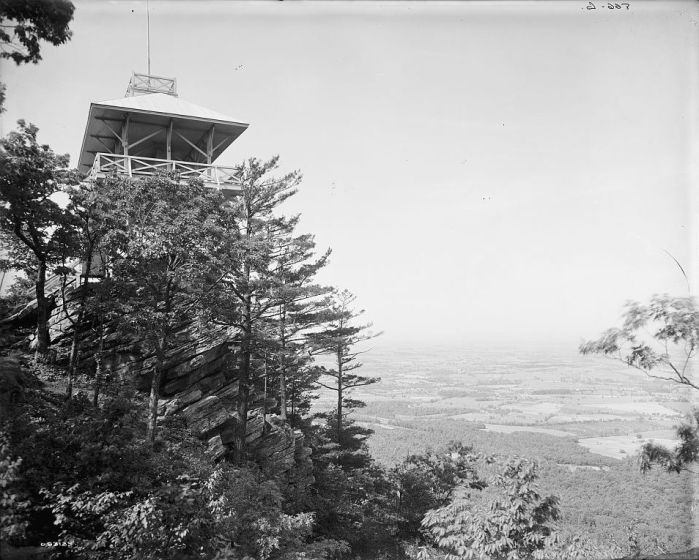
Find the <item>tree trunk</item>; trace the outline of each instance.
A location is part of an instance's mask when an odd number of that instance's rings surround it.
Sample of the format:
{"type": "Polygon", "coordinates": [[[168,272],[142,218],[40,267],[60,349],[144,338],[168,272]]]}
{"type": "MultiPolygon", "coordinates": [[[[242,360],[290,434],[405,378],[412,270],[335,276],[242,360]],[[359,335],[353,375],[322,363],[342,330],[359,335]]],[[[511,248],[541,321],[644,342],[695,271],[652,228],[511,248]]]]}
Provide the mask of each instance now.
{"type": "Polygon", "coordinates": [[[101,388],[102,376],[102,359],[104,344],[104,325],[102,321],[100,321],[99,340],[98,349],[95,355],[95,364],[96,362],[95,375],[93,397],[93,404],[96,409],[98,406],[99,396],[101,388]]]}
{"type": "Polygon", "coordinates": [[[338,387],[337,414],[337,435],[338,445],[342,447],[341,441],[342,427],[343,405],[342,401],[343,397],[343,385],[342,358],[341,349],[338,349],[337,355],[338,365],[338,379],[337,383],[338,387]]]}
{"type": "MultiPolygon", "coordinates": [[[[72,322],[73,326],[73,334],[69,362],[69,375],[67,393],[67,399],[72,398],[73,381],[76,373],[80,350],[80,343],[79,339],[86,301],[87,293],[87,286],[92,265],[92,250],[89,250],[86,262],[86,274],[83,282],[81,274],[78,288],[80,291],[80,295],[78,315],[76,321],[72,322]]],[[[67,315],[67,308],[65,304],[65,291],[63,288],[64,308],[67,315]]]]}
{"type": "Polygon", "coordinates": [[[286,386],[286,382],[284,362],[282,356],[282,366],[280,371],[279,380],[279,387],[280,409],[280,418],[283,422],[287,422],[287,403],[286,386]]]}
{"type": "Polygon", "coordinates": [[[46,269],[46,261],[39,261],[35,287],[37,303],[37,344],[35,354],[35,360],[47,354],[50,342],[48,326],[49,310],[48,300],[45,295],[46,269]]]}
{"type": "Polygon", "coordinates": [[[152,377],[149,404],[149,416],[147,436],[151,443],[155,441],[157,426],[158,411],[159,393],[164,363],[164,351],[165,343],[162,338],[158,343],[157,358],[152,377]]]}
{"type": "Polygon", "coordinates": [[[280,341],[281,345],[280,360],[279,387],[280,411],[280,418],[283,422],[287,422],[287,404],[286,381],[286,357],[285,353],[286,349],[285,324],[285,313],[282,305],[279,309],[280,329],[280,341]]]}
{"type": "MultiPolygon", "coordinates": [[[[71,400],[73,391],[73,382],[77,366],[77,359],[79,350],[78,339],[79,334],[78,329],[78,324],[76,323],[73,327],[73,332],[68,371],[68,380],[66,392],[66,398],[71,400]]],[[[77,320],[80,321],[80,313],[77,320]]]]}
{"type": "Polygon", "coordinates": [[[267,408],[268,386],[268,368],[267,355],[265,351],[264,358],[264,388],[263,411],[263,434],[267,434],[267,408]]]}
{"type": "Polygon", "coordinates": [[[291,405],[291,409],[290,424],[293,429],[295,422],[295,385],[293,379],[292,379],[290,395],[291,405]]]}
{"type": "Polygon", "coordinates": [[[250,331],[246,331],[241,346],[238,364],[238,375],[239,387],[237,403],[237,423],[234,442],[234,463],[241,466],[245,459],[248,406],[250,389],[249,385],[250,373],[250,360],[251,348],[250,331]]]}
{"type": "MultiPolygon", "coordinates": [[[[243,273],[244,285],[242,302],[243,312],[243,320],[242,329],[243,335],[238,362],[238,394],[236,411],[237,419],[234,441],[234,464],[242,465],[246,457],[246,441],[248,408],[250,388],[250,372],[253,330],[252,307],[252,297],[250,284],[252,269],[249,248],[245,253],[243,264],[243,273]]],[[[245,236],[249,243],[251,237],[250,226],[251,220],[250,209],[247,207],[246,228],[245,236]]]]}
{"type": "Polygon", "coordinates": [[[80,327],[84,316],[85,296],[81,295],[80,307],[76,321],[73,324],[73,332],[70,355],[69,362],[69,371],[67,393],[67,397],[68,399],[72,398],[73,386],[73,382],[76,373],[79,360],[80,346],[80,327]]]}
{"type": "Polygon", "coordinates": [[[149,441],[154,442],[156,436],[158,409],[159,387],[162,374],[162,370],[160,364],[154,368],[151,386],[149,405],[149,416],[147,438],[148,436],[149,441]]]}

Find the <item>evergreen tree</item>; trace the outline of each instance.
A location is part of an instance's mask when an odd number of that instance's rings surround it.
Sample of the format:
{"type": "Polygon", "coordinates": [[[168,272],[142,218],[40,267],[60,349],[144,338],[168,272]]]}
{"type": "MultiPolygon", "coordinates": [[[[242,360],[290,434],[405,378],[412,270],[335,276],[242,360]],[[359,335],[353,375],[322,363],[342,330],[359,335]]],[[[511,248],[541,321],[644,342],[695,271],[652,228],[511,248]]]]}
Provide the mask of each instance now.
{"type": "Polygon", "coordinates": [[[251,391],[255,379],[257,359],[262,357],[264,364],[265,344],[269,339],[267,320],[280,303],[279,295],[275,290],[276,285],[274,262],[279,239],[292,230],[296,220],[274,215],[275,211],[287,199],[294,194],[301,177],[299,172],[293,172],[278,178],[270,175],[277,167],[278,157],[265,162],[253,158],[243,163],[239,171],[242,184],[241,193],[225,207],[223,227],[226,246],[219,256],[221,279],[211,294],[209,305],[214,323],[232,328],[234,332],[230,342],[236,353],[235,367],[238,385],[236,433],[234,439],[234,461],[239,464],[245,460],[247,423],[251,391]]]}
{"type": "MultiPolygon", "coordinates": [[[[315,244],[312,235],[293,236],[291,231],[281,237],[277,241],[272,269],[273,288],[277,299],[277,304],[268,320],[271,335],[270,352],[266,354],[272,362],[278,389],[280,420],[287,421],[290,414],[292,425],[298,414],[310,408],[309,392],[314,386],[317,376],[315,368],[310,367],[312,361],[305,334],[317,327],[326,319],[330,300],[326,297],[331,289],[314,284],[314,278],[318,270],[325,265],[330,254],[329,250],[319,258],[315,259],[315,244]]],[[[295,219],[287,225],[295,226],[295,219]]]]}
{"type": "Polygon", "coordinates": [[[329,354],[333,356],[334,367],[321,367],[318,371],[322,374],[324,381],[318,381],[319,385],[336,393],[336,406],[333,419],[338,444],[343,448],[350,442],[345,442],[343,436],[345,411],[364,406],[364,402],[351,398],[351,393],[355,388],[379,382],[380,377],[368,377],[352,373],[363,365],[356,359],[363,352],[355,350],[355,345],[374,338],[381,333],[374,334],[368,331],[372,324],[356,324],[356,319],[363,314],[363,310],[355,310],[353,305],[357,297],[346,290],[334,290],[333,301],[329,311],[327,329],[308,335],[314,354],[329,354]]]}

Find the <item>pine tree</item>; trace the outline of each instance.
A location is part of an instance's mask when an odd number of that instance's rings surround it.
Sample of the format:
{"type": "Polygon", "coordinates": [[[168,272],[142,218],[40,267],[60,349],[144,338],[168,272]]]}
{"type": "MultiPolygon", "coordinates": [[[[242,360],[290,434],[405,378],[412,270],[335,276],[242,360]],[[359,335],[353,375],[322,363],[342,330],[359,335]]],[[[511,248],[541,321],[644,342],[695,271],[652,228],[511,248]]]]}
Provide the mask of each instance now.
{"type": "MultiPolygon", "coordinates": [[[[310,394],[317,378],[316,369],[311,367],[312,359],[305,335],[312,329],[316,329],[326,319],[330,301],[327,297],[331,289],[314,283],[315,275],[327,262],[331,250],[326,251],[321,257],[315,258],[315,243],[311,235],[293,236],[291,231],[280,237],[276,243],[272,275],[277,304],[268,320],[270,336],[270,351],[265,354],[271,361],[278,391],[280,419],[285,422],[290,418],[293,426],[298,414],[310,409],[310,394]]],[[[294,226],[296,219],[288,225],[294,226]]]]}
{"type": "Polygon", "coordinates": [[[234,461],[239,464],[245,460],[246,448],[245,441],[251,391],[255,380],[256,366],[264,355],[269,336],[267,321],[271,312],[281,303],[275,291],[274,260],[279,238],[291,229],[296,220],[274,215],[279,206],[295,193],[301,178],[300,172],[293,172],[278,178],[270,175],[277,167],[278,157],[266,162],[253,158],[243,163],[239,170],[242,185],[240,194],[225,209],[223,230],[227,245],[218,257],[221,270],[221,280],[211,293],[208,304],[213,322],[233,329],[235,334],[231,337],[231,345],[236,354],[235,367],[238,386],[236,432],[234,438],[234,461]]]}
{"type": "Polygon", "coordinates": [[[380,381],[380,377],[367,377],[352,373],[363,365],[356,359],[362,352],[354,349],[356,344],[375,338],[381,333],[372,334],[369,330],[372,324],[356,324],[356,319],[363,314],[364,310],[355,310],[353,306],[357,297],[345,290],[333,292],[333,303],[330,309],[328,327],[321,331],[308,336],[315,354],[329,354],[333,356],[334,364],[332,368],[323,367],[319,370],[323,378],[329,381],[318,381],[319,385],[336,393],[336,407],[334,413],[335,430],[337,441],[341,448],[349,446],[343,437],[345,429],[344,421],[345,411],[364,406],[364,402],[351,398],[352,391],[358,387],[369,385],[380,381]]]}

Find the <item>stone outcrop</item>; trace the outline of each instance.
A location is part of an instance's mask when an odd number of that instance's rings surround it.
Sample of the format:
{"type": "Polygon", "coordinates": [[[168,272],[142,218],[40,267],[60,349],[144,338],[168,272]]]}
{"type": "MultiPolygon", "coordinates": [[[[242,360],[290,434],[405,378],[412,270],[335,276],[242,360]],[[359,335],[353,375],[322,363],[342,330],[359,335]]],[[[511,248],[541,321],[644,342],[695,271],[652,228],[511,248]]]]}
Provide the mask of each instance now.
{"type": "MultiPolygon", "coordinates": [[[[224,329],[204,329],[193,323],[183,324],[176,334],[177,347],[167,355],[161,388],[160,412],[162,416],[181,415],[192,432],[207,443],[207,452],[212,460],[219,460],[231,452],[238,419],[236,411],[238,384],[234,371],[235,348],[228,342],[231,338],[224,329]]],[[[251,391],[246,431],[246,440],[248,447],[263,469],[271,475],[280,476],[286,473],[290,484],[308,484],[311,474],[310,449],[304,446],[303,435],[273,418],[263,416],[263,410],[271,408],[275,401],[265,403],[262,395],[251,391]]],[[[137,339],[125,340],[125,336],[108,330],[103,341],[104,349],[102,359],[103,369],[112,382],[129,382],[144,391],[150,387],[154,356],[142,355],[137,339]]],[[[56,276],[47,281],[47,292],[55,301],[49,321],[51,343],[58,361],[66,361],[70,349],[80,293],[72,277],[64,284],[56,276]]],[[[86,323],[81,330],[82,342],[78,368],[86,372],[94,371],[96,345],[94,333],[86,323]]],[[[37,302],[31,302],[12,316],[0,322],[0,337],[8,335],[20,321],[31,320],[37,302]]]]}

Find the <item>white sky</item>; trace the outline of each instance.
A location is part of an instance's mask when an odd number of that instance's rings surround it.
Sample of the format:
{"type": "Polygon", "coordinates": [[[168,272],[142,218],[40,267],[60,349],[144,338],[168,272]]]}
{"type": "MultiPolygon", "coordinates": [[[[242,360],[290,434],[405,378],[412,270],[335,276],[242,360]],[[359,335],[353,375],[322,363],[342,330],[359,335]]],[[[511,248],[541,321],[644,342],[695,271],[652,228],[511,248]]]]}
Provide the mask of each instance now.
{"type": "MultiPolygon", "coordinates": [[[[353,290],[385,340],[459,343],[549,341],[574,344],[617,322],[623,302],[665,292],[686,296],[687,284],[666,249],[688,270],[697,266],[697,246],[691,251],[692,189],[697,187],[698,69],[699,8],[696,2],[630,2],[631,10],[585,9],[588,2],[313,3],[151,2],[152,74],[177,77],[180,97],[252,124],[218,161],[224,163],[281,154],[283,169],[301,168],[306,179],[288,210],[302,212],[301,230],[315,233],[320,250],[333,247],[332,260],[321,280],[353,290]]],[[[59,48],[46,47],[40,65],[16,67],[3,62],[2,79],[8,87],[2,134],[21,117],[40,126],[40,139],[76,162],[90,102],[122,97],[132,71],[146,72],[146,2],[77,2],[73,41],[59,48]]]]}

